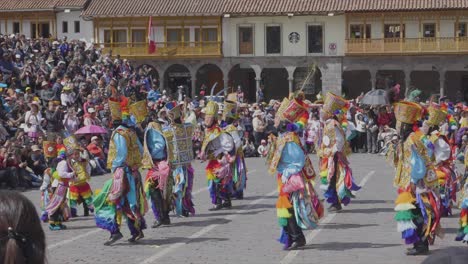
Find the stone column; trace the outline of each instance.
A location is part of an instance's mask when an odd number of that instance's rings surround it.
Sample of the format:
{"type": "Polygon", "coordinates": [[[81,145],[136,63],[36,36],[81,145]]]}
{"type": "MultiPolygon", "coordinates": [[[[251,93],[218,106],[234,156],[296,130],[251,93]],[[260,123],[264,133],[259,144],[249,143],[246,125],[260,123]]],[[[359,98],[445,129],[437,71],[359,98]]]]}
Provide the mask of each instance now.
{"type": "Polygon", "coordinates": [[[411,84],[411,69],[410,71],[409,69],[404,71],[405,77],[405,89],[404,94],[403,94],[405,98],[408,96],[411,84]]]}
{"type": "Polygon", "coordinates": [[[291,94],[294,90],[293,84],[294,78],[290,77],[288,77],[289,87],[289,93],[291,94]]]}
{"type": "Polygon", "coordinates": [[[445,95],[445,76],[446,72],[444,71],[439,71],[440,90],[440,97],[446,96],[445,95]]]}
{"type": "Polygon", "coordinates": [[[261,77],[257,77],[255,78],[256,84],[256,92],[255,90],[256,96],[255,94],[256,98],[256,102],[257,101],[259,100],[258,96],[258,92],[260,88],[261,81],[261,77]]]}
{"type": "Polygon", "coordinates": [[[376,80],[377,70],[375,69],[370,69],[370,73],[371,89],[374,90],[376,89],[376,80]]]}
{"type": "Polygon", "coordinates": [[[223,79],[224,85],[223,90],[224,88],[224,96],[226,97],[230,91],[228,85],[228,76],[224,75],[223,79]]]}
{"type": "Polygon", "coordinates": [[[295,66],[285,66],[285,68],[287,71],[288,75],[289,89],[289,93],[292,93],[294,90],[294,82],[293,84],[294,78],[294,73],[297,67],[295,66]]]}
{"type": "Polygon", "coordinates": [[[195,98],[196,94],[196,80],[195,76],[191,76],[191,97],[192,99],[195,98]]]}
{"type": "Polygon", "coordinates": [[[341,96],[342,90],[342,64],[341,59],[335,59],[329,58],[324,65],[318,65],[322,75],[321,82],[322,80],[322,95],[324,95],[328,92],[334,93],[341,96]]]}

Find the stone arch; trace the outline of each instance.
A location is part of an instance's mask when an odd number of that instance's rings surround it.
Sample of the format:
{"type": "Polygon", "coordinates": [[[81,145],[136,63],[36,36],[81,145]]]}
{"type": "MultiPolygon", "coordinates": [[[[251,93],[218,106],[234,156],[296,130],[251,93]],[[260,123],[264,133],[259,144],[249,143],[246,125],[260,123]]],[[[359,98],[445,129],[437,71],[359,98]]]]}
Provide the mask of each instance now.
{"type": "Polygon", "coordinates": [[[317,94],[322,93],[322,72],[319,67],[316,67],[314,75],[310,77],[308,81],[304,84],[309,73],[311,69],[307,67],[298,67],[294,72],[293,77],[294,75],[294,90],[302,89],[302,86],[307,99],[315,101],[317,94]]]}
{"type": "Polygon", "coordinates": [[[164,73],[164,87],[168,93],[173,95],[177,94],[178,90],[177,86],[184,86],[186,95],[191,95],[191,81],[192,75],[188,67],[184,65],[180,64],[173,64],[168,66],[164,73]]]}
{"type": "Polygon", "coordinates": [[[239,87],[243,91],[244,95],[244,100],[247,102],[256,102],[256,71],[252,68],[250,64],[236,64],[229,70],[228,77],[228,87],[232,88],[227,92],[236,91],[239,87]]]}
{"type": "Polygon", "coordinates": [[[289,95],[289,80],[288,82],[289,75],[287,69],[283,67],[279,68],[268,68],[262,68],[261,77],[261,85],[263,92],[265,101],[268,101],[272,99],[276,99],[280,100],[289,95]]]}
{"type": "Polygon", "coordinates": [[[371,78],[371,74],[369,70],[345,70],[342,75],[343,80],[342,89],[342,95],[346,96],[346,98],[350,98],[352,99],[358,97],[361,93],[365,93],[371,90],[372,88],[371,78]]]}
{"type": "Polygon", "coordinates": [[[216,84],[215,88],[214,93],[215,94],[227,87],[224,87],[224,75],[222,70],[219,66],[215,64],[208,63],[202,65],[197,69],[195,74],[196,80],[196,87],[194,87],[196,95],[198,95],[203,85],[206,88],[205,95],[209,95],[212,87],[216,84]]]}

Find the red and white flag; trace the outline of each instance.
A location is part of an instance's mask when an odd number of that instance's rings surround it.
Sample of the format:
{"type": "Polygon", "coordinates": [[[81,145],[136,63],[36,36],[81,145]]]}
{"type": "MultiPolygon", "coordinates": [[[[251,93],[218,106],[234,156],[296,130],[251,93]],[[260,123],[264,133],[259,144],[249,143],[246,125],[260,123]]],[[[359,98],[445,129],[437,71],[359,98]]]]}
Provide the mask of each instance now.
{"type": "Polygon", "coordinates": [[[151,54],[156,52],[156,44],[154,40],[154,37],[152,23],[152,17],[149,18],[148,33],[148,43],[149,41],[148,49],[148,53],[151,54]]]}

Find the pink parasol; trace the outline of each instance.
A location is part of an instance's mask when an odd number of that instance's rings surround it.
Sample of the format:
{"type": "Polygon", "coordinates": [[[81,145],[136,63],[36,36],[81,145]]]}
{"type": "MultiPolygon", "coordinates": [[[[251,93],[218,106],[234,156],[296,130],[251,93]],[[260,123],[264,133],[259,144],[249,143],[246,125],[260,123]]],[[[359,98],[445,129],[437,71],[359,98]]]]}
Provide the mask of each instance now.
{"type": "Polygon", "coordinates": [[[99,126],[93,125],[88,125],[90,126],[85,126],[79,129],[75,132],[75,135],[79,135],[94,134],[107,134],[107,130],[104,128],[99,126]]]}

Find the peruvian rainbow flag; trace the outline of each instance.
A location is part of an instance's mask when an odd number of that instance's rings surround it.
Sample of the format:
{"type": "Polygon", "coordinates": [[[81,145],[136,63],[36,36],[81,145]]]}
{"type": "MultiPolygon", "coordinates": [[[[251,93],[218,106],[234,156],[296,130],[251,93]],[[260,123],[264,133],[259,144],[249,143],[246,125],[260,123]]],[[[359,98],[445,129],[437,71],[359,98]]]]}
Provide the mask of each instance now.
{"type": "Polygon", "coordinates": [[[152,15],[149,19],[148,30],[148,43],[149,41],[148,49],[148,53],[151,54],[156,52],[156,44],[154,40],[154,37],[152,23],[152,15]]]}

